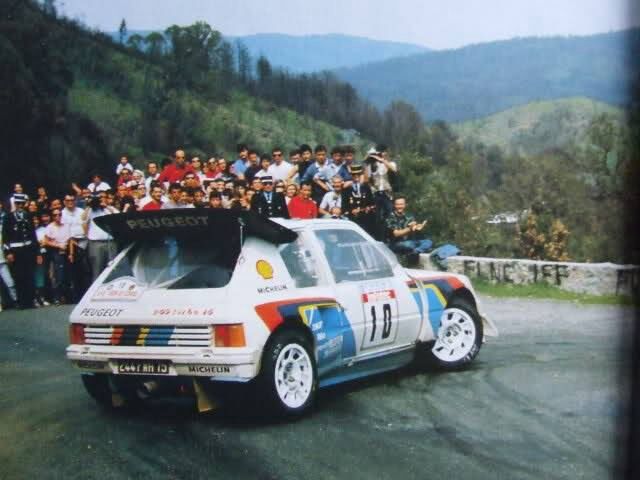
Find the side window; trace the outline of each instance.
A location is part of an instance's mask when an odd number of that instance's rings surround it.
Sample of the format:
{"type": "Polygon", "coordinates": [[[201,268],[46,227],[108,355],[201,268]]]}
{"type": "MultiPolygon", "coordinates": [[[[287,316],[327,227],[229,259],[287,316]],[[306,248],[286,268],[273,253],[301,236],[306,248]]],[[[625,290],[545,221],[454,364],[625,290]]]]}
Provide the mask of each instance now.
{"type": "Polygon", "coordinates": [[[315,230],[316,235],[322,244],[324,253],[337,283],[351,281],[357,281],[379,279],[393,276],[392,266],[384,254],[379,250],[375,244],[367,240],[355,231],[342,229],[315,230]]]}
{"type": "Polygon", "coordinates": [[[293,242],[282,245],[279,249],[280,255],[289,273],[294,281],[297,288],[301,288],[315,286],[318,284],[318,277],[316,261],[311,252],[304,245],[303,237],[301,235],[293,242]]]}

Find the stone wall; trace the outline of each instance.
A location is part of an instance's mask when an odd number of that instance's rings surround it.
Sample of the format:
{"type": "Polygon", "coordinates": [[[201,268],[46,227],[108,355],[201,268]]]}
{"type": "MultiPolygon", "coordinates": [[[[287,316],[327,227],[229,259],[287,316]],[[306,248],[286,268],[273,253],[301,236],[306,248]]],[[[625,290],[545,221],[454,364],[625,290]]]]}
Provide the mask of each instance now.
{"type": "MultiPolygon", "coordinates": [[[[640,266],[630,265],[620,265],[609,263],[589,263],[555,262],[513,259],[503,259],[463,256],[454,256],[447,259],[447,271],[466,275],[472,279],[479,278],[493,283],[520,284],[547,283],[568,291],[596,295],[628,295],[640,293],[640,266]]],[[[431,262],[430,255],[424,254],[419,257],[422,268],[429,270],[439,270],[438,266],[431,262]]]]}

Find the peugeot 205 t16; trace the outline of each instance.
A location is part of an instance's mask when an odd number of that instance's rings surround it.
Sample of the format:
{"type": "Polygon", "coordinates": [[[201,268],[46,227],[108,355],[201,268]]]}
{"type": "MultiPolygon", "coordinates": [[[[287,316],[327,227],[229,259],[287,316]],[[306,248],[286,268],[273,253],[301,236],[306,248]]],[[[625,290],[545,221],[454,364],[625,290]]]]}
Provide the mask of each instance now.
{"type": "Polygon", "coordinates": [[[477,297],[468,278],[459,275],[404,268],[384,245],[375,241],[356,224],[343,220],[300,220],[266,219],[248,211],[184,209],[109,215],[95,219],[99,226],[110,232],[123,250],[97,279],[70,315],[70,344],[66,350],[68,359],[79,368],[86,391],[99,403],[113,408],[151,396],[183,391],[196,396],[201,411],[219,402],[214,394],[241,383],[256,389],[255,397],[273,413],[300,415],[312,407],[318,388],[402,367],[418,359],[448,370],[465,366],[477,356],[486,335],[498,334],[493,324],[480,313],[477,297]]]}

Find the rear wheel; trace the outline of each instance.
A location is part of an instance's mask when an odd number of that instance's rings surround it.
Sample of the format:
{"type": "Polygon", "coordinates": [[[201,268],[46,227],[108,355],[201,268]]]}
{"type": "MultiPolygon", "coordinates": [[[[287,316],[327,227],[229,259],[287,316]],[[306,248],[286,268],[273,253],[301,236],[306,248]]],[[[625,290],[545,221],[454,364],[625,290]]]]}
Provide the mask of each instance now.
{"type": "Polygon", "coordinates": [[[97,403],[106,408],[113,408],[112,394],[113,394],[109,380],[109,375],[105,374],[83,374],[81,376],[84,387],[87,392],[97,403]]]}
{"type": "Polygon", "coordinates": [[[309,411],[314,402],[317,389],[317,377],[315,360],[309,340],[302,332],[295,330],[285,330],[275,334],[265,347],[258,386],[266,397],[268,409],[274,414],[289,416],[299,416],[309,411]]]}
{"type": "Polygon", "coordinates": [[[443,312],[440,319],[441,323],[435,342],[429,350],[422,353],[428,364],[447,370],[453,370],[461,368],[470,363],[477,355],[482,344],[483,334],[483,328],[480,316],[475,308],[464,300],[458,299],[451,302],[443,312]]]}
{"type": "Polygon", "coordinates": [[[111,409],[121,407],[127,407],[131,408],[139,405],[141,401],[134,387],[132,382],[115,382],[111,374],[96,373],[94,374],[82,374],[81,378],[86,391],[98,404],[105,408],[111,409]]]}

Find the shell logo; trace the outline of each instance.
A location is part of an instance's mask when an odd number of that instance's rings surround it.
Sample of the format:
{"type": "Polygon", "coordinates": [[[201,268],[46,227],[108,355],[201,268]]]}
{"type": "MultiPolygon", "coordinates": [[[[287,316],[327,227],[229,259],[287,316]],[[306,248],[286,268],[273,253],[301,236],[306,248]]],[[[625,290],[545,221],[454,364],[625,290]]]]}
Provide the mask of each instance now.
{"type": "Polygon", "coordinates": [[[270,263],[265,260],[258,260],[256,263],[256,268],[257,272],[262,278],[267,279],[273,279],[273,268],[270,263]]]}

